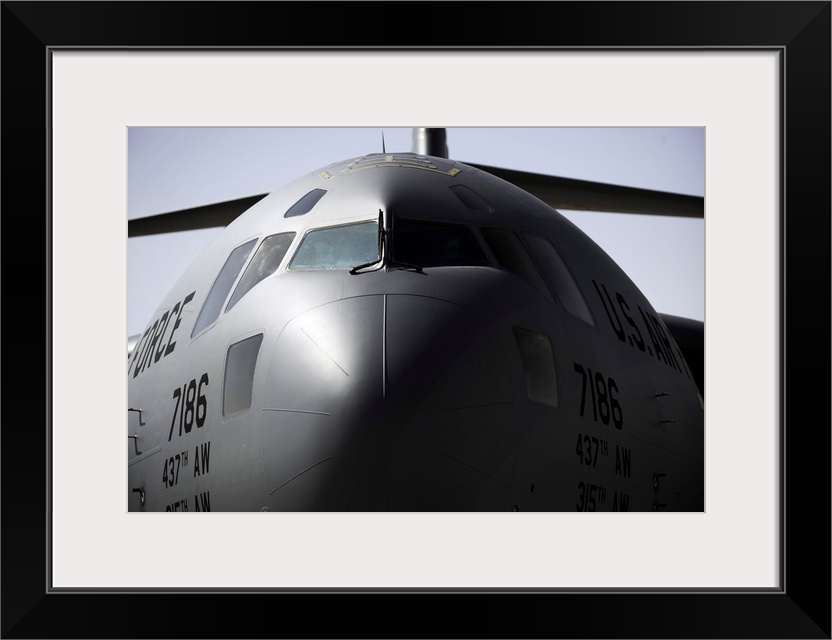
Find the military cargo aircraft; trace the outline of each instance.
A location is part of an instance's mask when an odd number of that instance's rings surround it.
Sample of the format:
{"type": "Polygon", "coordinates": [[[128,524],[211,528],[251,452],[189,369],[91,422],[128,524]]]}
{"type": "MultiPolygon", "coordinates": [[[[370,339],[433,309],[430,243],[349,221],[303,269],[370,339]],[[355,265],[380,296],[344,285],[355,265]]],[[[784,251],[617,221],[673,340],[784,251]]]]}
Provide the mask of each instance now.
{"type": "Polygon", "coordinates": [[[324,166],[269,194],[130,221],[129,235],[224,225],[225,229],[184,273],[128,349],[128,508],[132,511],[550,511],[703,511],[704,504],[703,324],[657,312],[619,265],[555,208],[600,210],[703,217],[703,198],[588,183],[449,160],[444,130],[416,129],[413,151],[370,153],[324,166]]]}

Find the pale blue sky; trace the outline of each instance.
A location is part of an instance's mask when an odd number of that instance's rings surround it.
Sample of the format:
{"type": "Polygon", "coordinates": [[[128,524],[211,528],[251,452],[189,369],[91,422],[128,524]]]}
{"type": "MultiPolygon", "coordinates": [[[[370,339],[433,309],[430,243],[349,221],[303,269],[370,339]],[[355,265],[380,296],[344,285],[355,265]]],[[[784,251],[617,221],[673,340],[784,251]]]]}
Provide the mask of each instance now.
{"type": "MultiPolygon", "coordinates": [[[[303,175],[337,161],[382,151],[382,133],[387,152],[412,151],[412,128],[130,128],[128,150],[128,219],[272,191],[303,175]]],[[[705,194],[704,128],[447,128],[448,155],[454,160],[559,176],[701,196],[705,194]]],[[[606,213],[561,211],[608,252],[642,290],[657,311],[704,321],[704,283],[705,267],[704,220],[606,213]]],[[[222,229],[213,229],[128,239],[128,336],[142,332],[167,292],[187,266],[222,229]]]]}

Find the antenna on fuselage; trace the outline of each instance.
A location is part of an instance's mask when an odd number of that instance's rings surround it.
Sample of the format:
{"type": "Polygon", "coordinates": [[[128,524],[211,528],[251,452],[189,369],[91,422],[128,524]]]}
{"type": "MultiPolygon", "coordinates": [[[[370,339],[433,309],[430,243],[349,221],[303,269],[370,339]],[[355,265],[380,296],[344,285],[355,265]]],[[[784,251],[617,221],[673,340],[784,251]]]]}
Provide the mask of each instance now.
{"type": "Polygon", "coordinates": [[[427,155],[436,157],[449,158],[448,152],[446,132],[445,128],[413,128],[413,145],[414,153],[422,155],[427,155]]]}
{"type": "Polygon", "coordinates": [[[381,132],[382,142],[382,153],[386,155],[386,151],[384,137],[383,131],[381,132]]]}

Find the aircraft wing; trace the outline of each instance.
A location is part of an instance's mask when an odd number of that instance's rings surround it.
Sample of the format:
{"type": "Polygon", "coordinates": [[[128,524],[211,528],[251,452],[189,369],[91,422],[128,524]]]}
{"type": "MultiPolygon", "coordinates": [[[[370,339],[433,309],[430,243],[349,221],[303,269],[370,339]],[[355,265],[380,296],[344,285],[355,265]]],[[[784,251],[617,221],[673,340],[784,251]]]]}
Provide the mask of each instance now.
{"type": "Polygon", "coordinates": [[[128,221],[128,237],[132,237],[226,226],[244,212],[269,194],[264,193],[221,202],[134,219],[128,221]]]}
{"type": "MultiPolygon", "coordinates": [[[[596,211],[699,218],[704,218],[704,198],[700,197],[566,178],[500,168],[470,163],[463,163],[501,178],[527,191],[556,209],[596,211]]],[[[128,238],[163,233],[225,226],[263,198],[268,194],[258,194],[231,200],[134,219],[128,221],[128,238]]]]}
{"type": "Polygon", "coordinates": [[[560,177],[506,169],[470,163],[464,163],[501,178],[529,192],[555,209],[579,210],[700,218],[704,218],[704,197],[699,197],[560,177]]]}

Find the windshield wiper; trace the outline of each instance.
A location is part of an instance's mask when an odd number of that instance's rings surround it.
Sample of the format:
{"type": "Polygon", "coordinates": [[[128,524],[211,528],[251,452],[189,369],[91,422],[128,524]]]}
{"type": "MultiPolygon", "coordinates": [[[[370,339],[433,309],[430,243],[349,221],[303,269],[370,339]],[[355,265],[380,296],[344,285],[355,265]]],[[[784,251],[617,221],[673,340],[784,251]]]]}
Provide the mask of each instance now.
{"type": "Polygon", "coordinates": [[[385,232],[384,227],[383,212],[379,209],[378,226],[378,258],[375,260],[352,268],[348,271],[352,275],[356,275],[361,270],[374,265],[379,264],[378,269],[384,266],[383,259],[383,252],[385,232]]]}
{"type": "Polygon", "coordinates": [[[386,268],[412,269],[419,273],[423,272],[422,266],[396,261],[394,257],[394,233],[395,217],[393,211],[385,212],[379,209],[378,258],[371,262],[351,268],[349,272],[352,276],[358,274],[361,270],[378,264],[378,266],[375,270],[386,268]]]}

